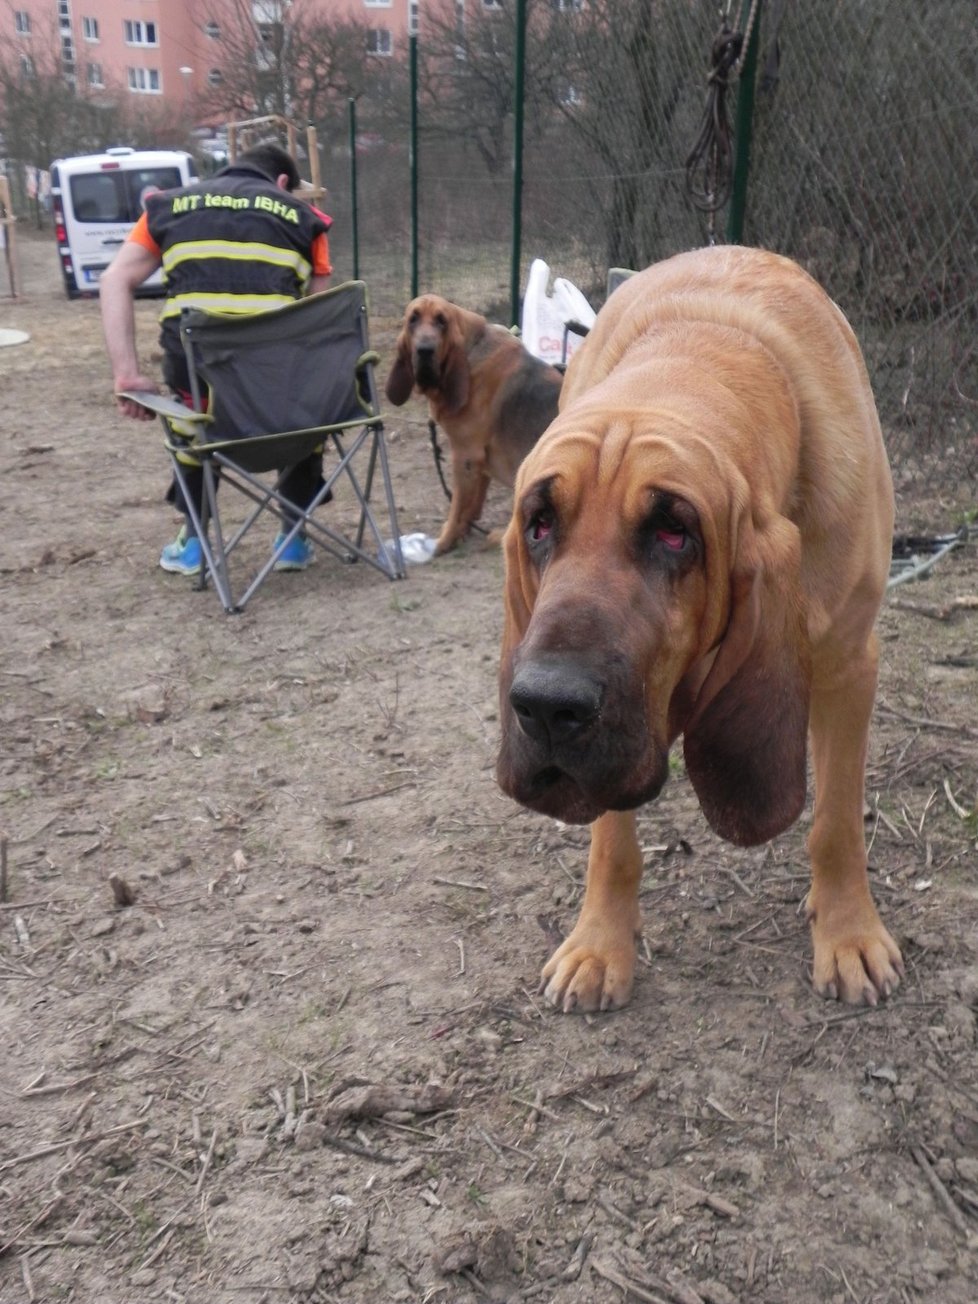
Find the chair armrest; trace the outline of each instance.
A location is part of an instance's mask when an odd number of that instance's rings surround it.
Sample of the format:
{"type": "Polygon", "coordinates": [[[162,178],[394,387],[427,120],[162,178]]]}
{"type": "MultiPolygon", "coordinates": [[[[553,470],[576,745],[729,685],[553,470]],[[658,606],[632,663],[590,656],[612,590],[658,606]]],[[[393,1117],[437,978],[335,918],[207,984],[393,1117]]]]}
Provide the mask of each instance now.
{"type": "Polygon", "coordinates": [[[195,412],[179,401],[169,396],[149,391],[126,390],[117,392],[117,396],[130,399],[165,419],[194,422],[207,421],[207,414],[195,412]]]}

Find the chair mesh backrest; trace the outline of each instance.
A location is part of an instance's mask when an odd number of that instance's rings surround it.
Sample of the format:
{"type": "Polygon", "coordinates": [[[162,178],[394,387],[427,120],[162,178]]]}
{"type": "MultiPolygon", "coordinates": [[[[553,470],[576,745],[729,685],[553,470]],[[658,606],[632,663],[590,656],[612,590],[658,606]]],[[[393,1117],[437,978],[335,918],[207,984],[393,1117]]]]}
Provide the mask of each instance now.
{"type": "Polygon", "coordinates": [[[379,414],[364,404],[373,397],[358,387],[357,362],[369,348],[365,283],[353,281],[270,312],[236,316],[189,310],[182,319],[181,331],[193,346],[194,366],[199,378],[211,389],[211,423],[206,437],[211,440],[231,439],[368,420],[379,414]]]}

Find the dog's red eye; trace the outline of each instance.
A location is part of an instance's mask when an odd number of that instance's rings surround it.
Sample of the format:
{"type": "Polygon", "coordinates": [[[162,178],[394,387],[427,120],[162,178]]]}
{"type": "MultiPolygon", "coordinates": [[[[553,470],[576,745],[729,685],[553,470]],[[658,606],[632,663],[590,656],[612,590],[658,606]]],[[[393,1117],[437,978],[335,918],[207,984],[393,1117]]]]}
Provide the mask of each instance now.
{"type": "Polygon", "coordinates": [[[538,542],[548,537],[552,531],[554,523],[553,513],[545,509],[536,513],[530,522],[528,534],[532,542],[538,542]]]}
{"type": "Polygon", "coordinates": [[[435,317],[435,324],[440,328],[444,328],[447,324],[447,320],[444,314],[438,313],[435,317]]]}
{"type": "Polygon", "coordinates": [[[662,543],[671,550],[678,551],[682,549],[685,543],[687,536],[685,531],[662,528],[658,528],[655,533],[656,540],[662,543]]]}

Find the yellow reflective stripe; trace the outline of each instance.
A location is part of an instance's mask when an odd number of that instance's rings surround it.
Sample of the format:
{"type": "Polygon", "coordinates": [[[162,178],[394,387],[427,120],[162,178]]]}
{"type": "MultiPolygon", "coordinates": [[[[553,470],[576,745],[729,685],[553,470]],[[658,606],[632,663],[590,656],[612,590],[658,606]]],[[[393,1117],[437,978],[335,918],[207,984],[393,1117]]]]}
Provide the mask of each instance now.
{"type": "Polygon", "coordinates": [[[256,242],[213,240],[186,241],[175,244],[163,253],[163,268],[167,273],[176,265],[187,260],[204,260],[225,259],[235,261],[264,262],[275,266],[292,268],[304,283],[312,273],[311,263],[298,250],[256,242]]]}
{"type": "Polygon", "coordinates": [[[211,312],[222,312],[236,314],[248,314],[281,307],[296,301],[291,295],[275,294],[226,294],[202,292],[189,292],[168,298],[159,317],[161,321],[169,318],[178,317],[183,309],[196,308],[211,312]]]}

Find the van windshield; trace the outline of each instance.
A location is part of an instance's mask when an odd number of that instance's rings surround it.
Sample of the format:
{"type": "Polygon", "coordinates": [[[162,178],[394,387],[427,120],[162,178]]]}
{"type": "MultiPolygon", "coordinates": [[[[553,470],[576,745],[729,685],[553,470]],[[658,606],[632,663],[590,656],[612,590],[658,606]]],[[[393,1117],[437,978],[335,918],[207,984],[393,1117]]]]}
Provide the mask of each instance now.
{"type": "Polygon", "coordinates": [[[70,190],[73,211],[78,221],[96,223],[134,223],[142,213],[145,191],[178,188],[184,184],[178,168],[173,165],[126,170],[103,171],[78,175],[70,178],[70,190]]]}

